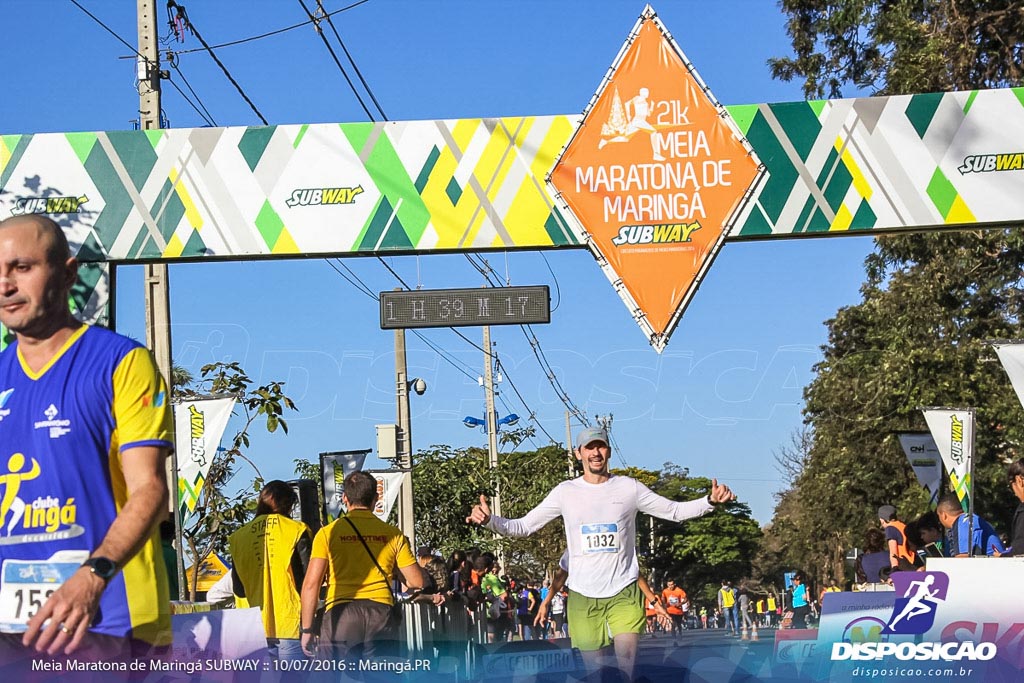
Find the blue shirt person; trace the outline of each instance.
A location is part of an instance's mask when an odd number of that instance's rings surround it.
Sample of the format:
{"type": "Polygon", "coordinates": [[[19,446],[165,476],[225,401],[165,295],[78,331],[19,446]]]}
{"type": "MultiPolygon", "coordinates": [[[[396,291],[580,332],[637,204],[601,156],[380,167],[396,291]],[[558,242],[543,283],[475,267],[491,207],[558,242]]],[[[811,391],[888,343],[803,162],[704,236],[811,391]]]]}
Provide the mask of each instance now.
{"type": "Polygon", "coordinates": [[[948,539],[946,551],[950,557],[989,556],[1005,552],[1005,548],[991,524],[977,515],[969,515],[964,512],[956,494],[948,494],[939,501],[936,511],[943,526],[947,529],[948,539]]]}

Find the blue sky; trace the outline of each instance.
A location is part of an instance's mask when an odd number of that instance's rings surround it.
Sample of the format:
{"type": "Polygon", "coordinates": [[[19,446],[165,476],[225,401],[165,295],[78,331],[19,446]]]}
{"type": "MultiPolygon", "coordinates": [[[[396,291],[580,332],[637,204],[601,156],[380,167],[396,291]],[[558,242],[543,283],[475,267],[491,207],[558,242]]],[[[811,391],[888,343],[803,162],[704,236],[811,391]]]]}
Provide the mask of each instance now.
{"type": "MultiPolygon", "coordinates": [[[[823,321],[858,298],[868,237],[726,244],[662,356],[652,350],[588,252],[575,250],[486,254],[493,271],[514,285],[550,284],[555,308],[551,324],[533,327],[566,393],[590,416],[612,414],[617,464],[656,468],[669,461],[729,483],[762,523],[769,521],[780,482],[772,455],[801,423],[802,392],[827,336],[823,321]]],[[[343,280],[323,259],[318,260],[174,265],[170,268],[174,360],[192,370],[215,360],[240,361],[255,381],[283,380],[300,411],[289,417],[290,435],[256,435],[249,453],[266,478],[291,478],[294,458],[316,459],[318,452],[374,447],[374,424],[395,421],[393,334],[379,329],[377,303],[343,280]]],[[[641,2],[372,0],[333,17],[346,45],[390,120],[571,113],[583,110],[642,8],[641,2]]],[[[0,3],[0,21],[8,28],[0,52],[8,86],[0,102],[0,133],[127,129],[138,115],[132,52],[67,0],[0,3]]],[[[803,100],[798,84],[772,81],[765,60],[789,53],[783,17],[773,2],[755,0],[657,2],[655,9],[720,101],[736,104],[803,100]]],[[[362,121],[365,115],[315,33],[309,26],[216,52],[271,124],[362,121]]],[[[483,415],[483,393],[475,378],[483,372],[483,354],[447,330],[427,330],[424,335],[448,353],[452,364],[409,334],[409,372],[428,381],[427,394],[412,397],[414,449],[434,444],[485,445],[485,435],[460,424],[464,415],[483,415]]],[[[298,3],[261,0],[244,3],[184,2],[201,36],[214,45],[282,28],[305,20],[298,3]]],[[[518,327],[493,328],[493,340],[507,374],[543,426],[556,440],[565,441],[565,412],[518,327]]],[[[206,53],[180,54],[172,79],[185,90],[186,78],[218,125],[259,125],[259,120],[206,53]]],[[[462,256],[392,257],[387,262],[407,281],[429,288],[481,286],[482,278],[462,256]]],[[[118,330],[144,339],[141,266],[118,268],[118,330]]],[[[137,41],[133,3],[94,0],[81,3],[132,45],[137,41]]],[[[345,263],[374,291],[393,289],[399,283],[376,259],[352,258],[345,263]]],[[[162,104],[172,127],[199,127],[204,121],[168,84],[162,104]]],[[[528,414],[507,381],[499,386],[499,413],[528,414]]],[[[201,47],[191,36],[167,48],[180,52],[201,47]]],[[[329,11],[350,3],[324,0],[329,11]]],[[[462,330],[479,343],[480,329],[462,330]]],[[[161,35],[168,33],[160,2],[161,35]]],[[[535,444],[548,442],[539,429],[535,444]]]]}

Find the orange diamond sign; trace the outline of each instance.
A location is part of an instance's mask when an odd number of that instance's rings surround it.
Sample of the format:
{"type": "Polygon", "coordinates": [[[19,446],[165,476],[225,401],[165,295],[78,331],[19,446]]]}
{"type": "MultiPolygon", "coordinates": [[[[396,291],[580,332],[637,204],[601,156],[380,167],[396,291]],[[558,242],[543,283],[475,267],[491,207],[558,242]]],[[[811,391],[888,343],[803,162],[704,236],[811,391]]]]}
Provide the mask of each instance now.
{"type": "Polygon", "coordinates": [[[648,5],[566,148],[558,159],[547,181],[579,224],[580,238],[588,243],[654,347],[660,352],[764,171],[728,113],[713,96],[648,5]]]}

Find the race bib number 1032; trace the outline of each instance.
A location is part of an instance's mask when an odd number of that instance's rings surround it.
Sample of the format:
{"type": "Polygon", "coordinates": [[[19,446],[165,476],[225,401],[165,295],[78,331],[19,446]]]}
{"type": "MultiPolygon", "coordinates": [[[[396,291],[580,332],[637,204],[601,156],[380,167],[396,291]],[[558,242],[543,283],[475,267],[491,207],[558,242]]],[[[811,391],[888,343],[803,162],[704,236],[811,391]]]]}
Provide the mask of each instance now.
{"type": "Polygon", "coordinates": [[[598,552],[613,553],[619,552],[620,545],[620,533],[616,523],[602,523],[600,524],[587,524],[581,525],[582,548],[584,553],[594,553],[598,552]]]}

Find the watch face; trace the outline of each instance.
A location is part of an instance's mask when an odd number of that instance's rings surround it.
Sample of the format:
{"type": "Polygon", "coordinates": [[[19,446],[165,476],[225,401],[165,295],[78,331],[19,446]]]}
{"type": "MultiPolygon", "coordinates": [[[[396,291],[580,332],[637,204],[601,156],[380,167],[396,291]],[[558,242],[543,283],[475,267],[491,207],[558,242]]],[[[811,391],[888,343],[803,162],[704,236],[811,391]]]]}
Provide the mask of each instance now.
{"type": "Polygon", "coordinates": [[[115,563],[110,559],[103,557],[95,557],[87,560],[85,564],[90,567],[95,574],[103,579],[108,580],[114,576],[117,568],[115,563]]]}

